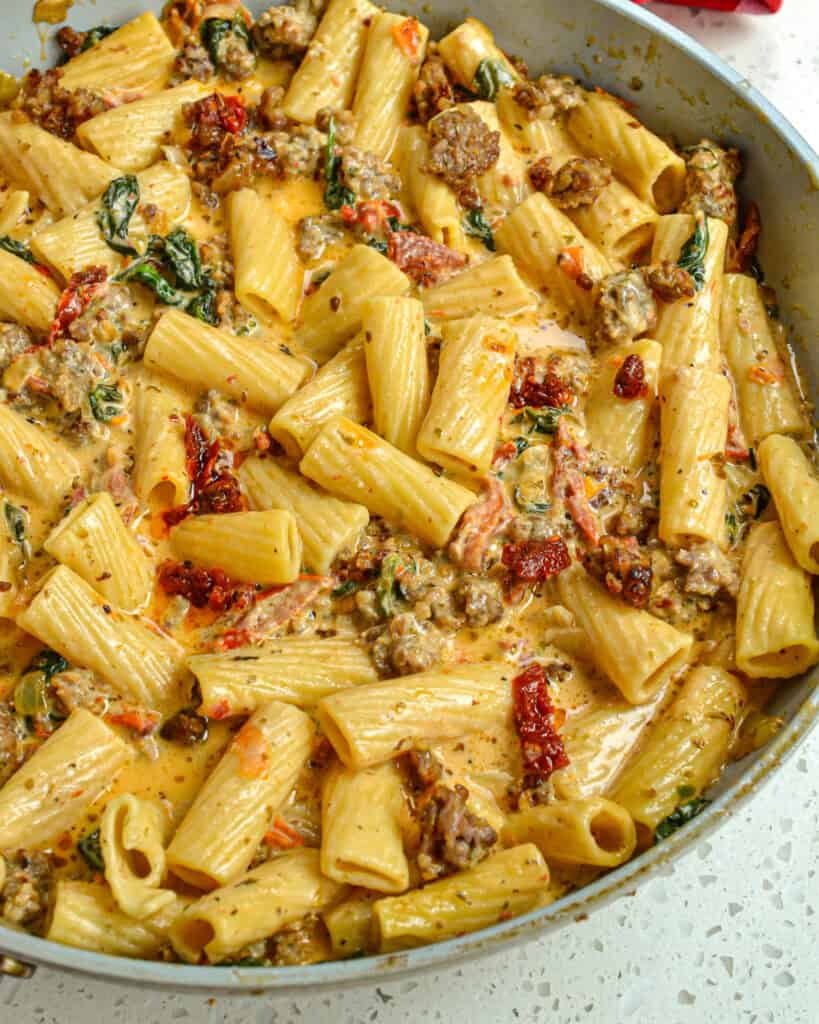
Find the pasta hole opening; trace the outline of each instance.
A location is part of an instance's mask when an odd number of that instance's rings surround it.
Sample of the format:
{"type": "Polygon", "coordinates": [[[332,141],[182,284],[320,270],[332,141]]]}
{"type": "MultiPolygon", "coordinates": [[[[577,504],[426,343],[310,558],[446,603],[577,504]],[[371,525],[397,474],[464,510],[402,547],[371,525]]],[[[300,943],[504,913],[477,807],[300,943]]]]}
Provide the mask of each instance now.
{"type": "Polygon", "coordinates": [[[607,810],[601,810],[591,818],[589,827],[592,836],[597,846],[606,853],[617,854],[621,852],[625,846],[624,839],[624,833],[621,821],[607,810]]]}
{"type": "Polygon", "coordinates": [[[129,850],[127,853],[127,859],[129,867],[134,876],[140,879],[146,879],[151,873],[151,864],[147,856],[141,850],[129,850]]]}
{"type": "MultiPolygon", "coordinates": [[[[177,490],[176,485],[169,481],[163,481],[155,486],[150,492],[147,499],[147,503],[152,513],[156,513],[163,510],[171,507],[177,504],[177,490]]],[[[184,502],[187,496],[183,496],[182,501],[184,502]]]]}
{"type": "Polygon", "coordinates": [[[652,188],[652,196],[657,210],[662,214],[673,212],[681,197],[683,176],[677,167],[671,166],[665,168],[654,181],[652,188]]]}
{"type": "Polygon", "coordinates": [[[654,830],[648,826],[641,822],[636,822],[637,844],[637,849],[644,850],[652,846],[654,842],[654,830]]]}
{"type": "Polygon", "coordinates": [[[172,868],[173,874],[182,881],[193,887],[201,890],[210,891],[216,888],[221,884],[219,880],[197,870],[187,868],[181,865],[177,865],[172,868]]]}
{"type": "Polygon", "coordinates": [[[642,263],[649,257],[653,238],[653,229],[651,225],[640,225],[629,232],[619,240],[614,248],[615,255],[621,260],[631,263],[642,263]]]}
{"type": "Polygon", "coordinates": [[[182,926],[180,930],[182,943],[189,949],[201,952],[215,937],[215,930],[209,921],[199,918],[193,918],[182,926]]]}

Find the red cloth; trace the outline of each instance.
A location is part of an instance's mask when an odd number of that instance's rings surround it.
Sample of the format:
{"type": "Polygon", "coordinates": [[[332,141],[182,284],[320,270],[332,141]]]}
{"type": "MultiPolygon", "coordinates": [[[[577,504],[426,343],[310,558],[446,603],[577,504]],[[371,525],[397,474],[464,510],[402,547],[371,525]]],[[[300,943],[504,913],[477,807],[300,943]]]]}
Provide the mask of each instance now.
{"type": "MultiPolygon", "coordinates": [[[[662,2],[683,6],[704,8],[729,12],[738,11],[745,13],[756,13],[777,12],[782,6],[784,0],[662,0],[662,2]]],[[[645,4],[649,0],[634,0],[640,4],[645,4]]]]}

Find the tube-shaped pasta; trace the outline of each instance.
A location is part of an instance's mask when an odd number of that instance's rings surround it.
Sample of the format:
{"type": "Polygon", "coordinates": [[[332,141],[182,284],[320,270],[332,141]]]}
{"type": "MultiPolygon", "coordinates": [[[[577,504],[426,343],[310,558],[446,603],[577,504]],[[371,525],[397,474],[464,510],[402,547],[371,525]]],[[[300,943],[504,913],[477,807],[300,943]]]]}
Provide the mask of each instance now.
{"type": "Polygon", "coordinates": [[[684,160],[657,136],[635,119],[634,115],[611,96],[601,92],[588,92],[582,103],[571,111],[568,121],[569,130],[583,150],[602,159],[611,166],[618,178],[630,186],[640,199],[650,204],[661,213],[667,213],[676,208],[682,199],[686,170],[684,160]]]}
{"type": "Polygon", "coordinates": [[[11,535],[8,520],[5,513],[5,503],[0,502],[0,512],[2,516],[0,523],[0,582],[5,586],[0,591],[0,621],[4,618],[11,618],[18,591],[14,552],[17,547],[16,541],[11,535]]]}
{"type": "Polygon", "coordinates": [[[728,234],[726,222],[713,218],[702,218],[701,223],[690,214],[675,214],[660,218],[657,223],[651,257],[654,264],[665,260],[676,264],[686,243],[707,224],[707,234],[702,234],[703,245],[708,240],[703,262],[703,281],[692,298],[682,298],[672,303],[660,303],[654,337],[663,347],[661,377],[668,376],[679,368],[718,370],[720,365],[720,312],[722,299],[723,271],[728,234]]]}
{"type": "Polygon", "coordinates": [[[819,483],[804,452],[792,438],[774,434],[769,436],[760,444],[757,455],[763,477],[772,495],[787,543],[795,559],[808,573],[819,574],[819,519],[816,514],[819,509],[819,483]]]}
{"type": "Polygon", "coordinates": [[[297,708],[283,703],[271,702],[262,706],[247,720],[202,787],[173,837],[166,854],[168,868],[182,880],[198,888],[209,890],[236,880],[250,865],[272,816],[289,796],[310,753],[314,731],[310,718],[297,708]]]}
{"type": "Polygon", "coordinates": [[[318,112],[323,108],[342,110],[350,107],[366,44],[369,24],[380,10],[368,0],[331,0],[311,41],[307,51],[291,81],[282,105],[283,112],[293,120],[305,123],[313,123],[318,112]]]}
{"type": "Polygon", "coordinates": [[[77,135],[82,145],[123,171],[134,172],[147,168],[160,157],[164,140],[174,127],[184,105],[200,99],[210,91],[202,82],[188,81],[182,84],[112,108],[80,124],[77,129],[77,135]]]}
{"type": "Polygon", "coordinates": [[[417,299],[398,297],[375,298],[365,304],[362,316],[362,326],[366,367],[373,408],[374,429],[380,436],[407,454],[415,454],[416,440],[430,399],[430,385],[424,325],[424,308],[417,299]]]}
{"type": "Polygon", "coordinates": [[[108,788],[119,769],[134,756],[132,748],[104,723],[88,711],[81,708],[72,712],[64,724],[57,729],[11,777],[0,790],[0,849],[37,846],[51,840],[80,821],[87,808],[108,788]]]}
{"type": "Polygon", "coordinates": [[[576,312],[583,321],[590,320],[594,303],[594,289],[583,288],[584,274],[595,283],[609,275],[612,269],[606,257],[589,241],[585,238],[570,220],[541,193],[535,193],[517,207],[504,221],[494,234],[499,248],[511,254],[515,261],[530,273],[539,286],[549,294],[553,294],[567,310],[576,312]]]}
{"type": "Polygon", "coordinates": [[[557,861],[564,863],[611,867],[621,864],[630,858],[636,846],[636,830],[630,814],[624,808],[610,800],[600,797],[596,798],[559,801],[546,805],[533,806],[509,816],[503,835],[504,842],[511,845],[533,841],[548,862],[557,861]]]}
{"type": "Polygon", "coordinates": [[[274,322],[277,316],[287,323],[295,319],[302,297],[304,272],[296,252],[293,232],[289,224],[277,211],[274,202],[252,189],[246,188],[232,192],[229,197],[230,233],[231,250],[235,271],[235,291],[240,303],[265,323],[274,322]]]}
{"type": "Polygon", "coordinates": [[[502,321],[482,315],[463,320],[447,322],[443,328],[443,343],[440,354],[438,374],[429,407],[418,437],[418,450],[424,458],[458,474],[483,475],[490,467],[496,446],[500,419],[507,402],[513,370],[517,337],[515,332],[502,321]]]}
{"type": "Polygon", "coordinates": [[[307,384],[285,402],[270,422],[270,433],[292,457],[301,457],[326,423],[340,415],[359,424],[368,421],[372,413],[364,351],[364,336],[360,334],[345,346],[323,366],[307,384]]]}
{"type": "Polygon", "coordinates": [[[297,473],[285,468],[272,458],[251,457],[243,462],[239,472],[240,483],[253,509],[281,509],[289,511],[294,516],[303,547],[303,564],[311,572],[325,575],[341,551],[352,546],[369,520],[369,514],[365,506],[335,499],[297,473]]]}
{"type": "Polygon", "coordinates": [[[726,440],[731,389],[729,379],[717,372],[699,369],[680,369],[661,382],[661,461],[659,537],[668,545],[683,546],[691,540],[711,540],[725,549],[728,541],[725,523],[726,481],[720,474],[714,461],[722,458],[726,440]]]}
{"type": "Polygon", "coordinates": [[[322,824],[321,869],[324,875],[338,882],[361,886],[383,893],[400,893],[409,887],[409,864],[405,853],[399,820],[404,803],[400,776],[391,762],[357,771],[345,768],[332,769],[325,781],[322,792],[322,824]]]}
{"type": "Polygon", "coordinates": [[[17,620],[21,627],[77,665],[91,669],[108,682],[118,693],[143,705],[167,710],[179,708],[184,653],[181,647],[155,627],[151,629],[140,620],[118,613],[84,580],[65,566],[58,566],[45,580],[39,592],[17,620]]]}
{"type": "Polygon", "coordinates": [[[300,464],[300,472],[340,497],[364,504],[373,515],[379,515],[414,534],[431,545],[441,547],[446,543],[465,509],[476,501],[476,496],[463,486],[438,476],[428,467],[406,455],[371,432],[347,419],[338,418],[327,425],[310,446],[300,464]]]}
{"type": "Polygon", "coordinates": [[[43,333],[47,333],[55,315],[60,294],[54,282],[34,266],[5,251],[0,251],[0,318],[13,321],[43,333]]]}
{"type": "Polygon", "coordinates": [[[507,720],[511,710],[511,688],[512,666],[503,662],[482,662],[473,664],[451,665],[385,682],[379,682],[347,689],[323,698],[318,704],[318,718],[324,733],[345,765],[358,770],[397,757],[417,744],[432,739],[457,738],[466,734],[496,728],[507,720]]]}
{"type": "Polygon", "coordinates": [[[490,316],[500,317],[513,316],[531,309],[535,304],[535,295],[522,279],[510,255],[499,255],[476,264],[442,283],[423,290],[421,297],[426,315],[437,320],[461,319],[481,312],[490,316]]]}
{"type": "Polygon", "coordinates": [[[53,438],[43,428],[31,423],[21,414],[2,404],[0,408],[0,479],[5,487],[52,508],[70,493],[74,479],[80,475],[79,464],[65,446],[53,438]]]}
{"type": "Polygon", "coordinates": [[[376,901],[373,910],[378,947],[382,953],[444,940],[489,926],[502,919],[516,916],[548,901],[549,870],[540,852],[534,844],[529,843],[493,854],[474,867],[401,895],[376,901]]]}
{"type": "Polygon", "coordinates": [[[497,94],[496,103],[499,119],[504,128],[517,147],[533,160],[537,158],[550,157],[553,169],[557,169],[568,160],[579,155],[580,150],[565,126],[562,118],[553,118],[551,109],[547,108],[545,112],[537,113],[527,110],[518,103],[513,90],[503,89],[497,94]]]}
{"type": "Polygon", "coordinates": [[[343,344],[360,330],[363,307],[366,300],[379,296],[404,295],[409,289],[410,281],[393,263],[370,246],[360,244],[354,246],[317,290],[304,301],[302,312],[303,322],[296,335],[296,340],[306,354],[320,364],[331,358],[343,344]]]}
{"type": "Polygon", "coordinates": [[[425,232],[432,239],[460,252],[469,253],[478,250],[466,235],[463,224],[463,212],[453,190],[440,178],[425,171],[429,155],[428,137],[423,127],[417,126],[403,126],[400,137],[400,160],[406,193],[425,232]]]}
{"type": "Polygon", "coordinates": [[[173,550],[179,558],[206,567],[220,567],[231,577],[260,584],[279,584],[291,582],[298,577],[302,558],[302,544],[295,517],[290,511],[279,509],[194,516],[187,518],[172,530],[170,539],[173,550]]]}
{"type": "Polygon", "coordinates": [[[397,141],[401,125],[409,108],[413,86],[424,58],[429,30],[416,19],[384,11],[373,18],[368,31],[366,48],[356,88],[353,110],[353,119],[356,126],[355,142],[360,148],[374,153],[384,160],[390,160],[397,141]]]}
{"type": "Polygon", "coordinates": [[[118,169],[95,155],[86,152],[27,121],[17,122],[12,113],[2,113],[0,117],[0,172],[8,181],[40,198],[51,213],[61,216],[71,214],[102,193],[110,180],[118,175],[118,169]]]}
{"type": "Polygon", "coordinates": [[[701,665],[690,672],[677,696],[666,713],[652,726],[650,734],[634,758],[630,760],[618,782],[612,798],[629,812],[638,826],[638,833],[652,832],[661,821],[674,811],[678,804],[699,794],[715,780],[726,759],[746,698],[745,689],[737,678],[720,668],[701,665]],[[680,788],[688,795],[681,799],[680,788]]]}
{"type": "Polygon", "coordinates": [[[601,192],[592,204],[569,211],[570,218],[582,232],[613,262],[628,266],[638,261],[650,252],[659,218],[655,210],[636,196],[626,185],[614,180],[601,192]]]}
{"type": "Polygon", "coordinates": [[[30,194],[24,190],[13,189],[6,193],[5,199],[0,210],[0,233],[8,234],[17,226],[21,219],[27,212],[30,206],[30,194]]]}
{"type": "MultiPolygon", "coordinates": [[[[49,265],[66,281],[72,274],[90,265],[103,266],[112,274],[123,267],[126,258],[111,248],[105,241],[97,219],[101,204],[100,199],[94,199],[78,210],[36,233],[31,242],[32,252],[40,261],[49,265]]],[[[141,205],[153,205],[163,214],[169,223],[174,223],[185,216],[189,207],[191,194],[190,180],[181,168],[167,162],[162,162],[136,175],[141,205]]],[[[138,206],[129,224],[129,238],[138,244],[145,245],[152,230],[138,206]]]]}
{"type": "Polygon", "coordinates": [[[145,365],[150,370],[168,373],[186,383],[202,388],[214,388],[242,403],[271,415],[296,391],[309,373],[309,365],[281,351],[271,343],[248,337],[240,338],[225,330],[211,327],[180,311],[172,310],[163,314],[149,337],[144,356],[145,365]]]}
{"type": "Polygon", "coordinates": [[[374,893],[368,893],[362,890],[355,890],[349,897],[322,914],[322,919],[327,929],[334,952],[342,957],[348,957],[361,952],[371,952],[374,948],[372,930],[374,901],[378,895],[374,893]]]}
{"type": "Polygon", "coordinates": [[[562,602],[572,613],[588,636],[590,653],[596,664],[632,704],[647,702],[660,688],[672,671],[682,666],[692,645],[691,636],[656,618],[649,613],[632,607],[612,595],[595,581],[578,565],[558,576],[558,587],[562,602]]]}
{"type": "Polygon", "coordinates": [[[63,67],[60,85],[69,90],[84,88],[101,93],[115,105],[162,90],[170,77],[176,54],[170,40],[152,12],[145,12],[123,25],[113,33],[72,59],[63,67]]]}
{"type": "Polygon", "coordinates": [[[202,713],[215,719],[251,713],[264,703],[273,700],[295,704],[303,708],[315,706],[321,698],[335,691],[378,681],[378,674],[366,650],[353,640],[344,637],[312,638],[294,636],[252,647],[237,649],[224,654],[196,654],[188,658],[188,666],[197,679],[202,697],[202,713]]]}
{"type": "Polygon", "coordinates": [[[122,793],[112,798],[105,807],[100,824],[100,842],[106,880],[119,907],[125,914],[141,919],[152,917],[176,900],[175,892],[159,888],[165,875],[166,865],[164,843],[169,824],[167,813],[157,801],[122,793]]]}
{"type": "Polygon", "coordinates": [[[287,852],[253,870],[230,885],[202,897],[181,914],[170,930],[170,938],[177,953],[188,962],[198,963],[204,953],[210,963],[217,963],[251,943],[267,937],[309,913],[324,911],[344,897],[348,888],[322,876],[319,864],[319,850],[299,849],[287,852]]]}
{"type": "Polygon", "coordinates": [[[657,390],[662,348],[656,341],[641,339],[606,351],[601,357],[601,365],[592,381],[585,407],[587,436],[591,446],[605,451],[618,463],[632,471],[641,467],[649,458],[657,436],[657,423],[654,416],[657,400],[657,390]],[[614,382],[620,368],[629,356],[637,356],[641,361],[644,369],[645,393],[633,398],[620,398],[614,390],[614,382]]]}
{"type": "Polygon", "coordinates": [[[776,339],[757,282],[751,277],[740,274],[729,274],[724,277],[720,326],[723,347],[735,382],[741,425],[749,444],[757,444],[771,433],[804,435],[809,427],[786,363],[778,353],[776,339]]]}
{"type": "Polygon", "coordinates": [[[143,959],[154,958],[168,942],[168,928],[185,907],[188,901],[171,892],[172,900],[154,916],[146,919],[137,919],[121,911],[108,885],[61,879],[57,882],[53,909],[46,935],[49,941],[108,955],[143,959]]]}
{"type": "Polygon", "coordinates": [[[473,18],[467,18],[464,22],[439,41],[438,46],[440,55],[457,82],[471,92],[475,92],[475,77],[479,67],[484,61],[491,62],[511,81],[518,81],[519,75],[514,67],[495,43],[491,30],[481,22],[473,18]]]}
{"type": "Polygon", "coordinates": [[[154,568],[140,544],[125,525],[109,492],[100,492],[85,499],[77,505],[57,524],[43,544],[44,550],[54,558],[74,571],[114,606],[128,612],[133,612],[145,605],[150,595],[153,584],[154,568]]]}
{"type": "Polygon", "coordinates": [[[737,667],[749,677],[786,678],[800,674],[819,661],[819,643],[814,626],[814,603],[810,575],[794,560],[778,521],[754,525],[749,535],[743,560],[737,605],[736,658],[737,667]]]}
{"type": "Polygon", "coordinates": [[[135,416],[136,444],[134,476],[136,494],[144,504],[152,510],[184,504],[188,499],[190,488],[185,447],[185,431],[186,417],[191,411],[191,398],[171,379],[149,374],[139,380],[135,389],[135,416]]]}

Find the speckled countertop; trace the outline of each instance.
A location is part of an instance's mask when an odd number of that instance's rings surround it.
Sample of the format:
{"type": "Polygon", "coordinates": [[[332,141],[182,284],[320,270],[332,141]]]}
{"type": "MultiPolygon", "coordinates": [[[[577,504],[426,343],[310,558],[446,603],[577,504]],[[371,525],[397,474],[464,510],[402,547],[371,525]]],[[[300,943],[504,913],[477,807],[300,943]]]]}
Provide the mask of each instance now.
{"type": "MultiPolygon", "coordinates": [[[[290,998],[265,996],[234,999],[171,995],[98,983],[40,968],[29,981],[0,980],[0,1023],[5,1024],[172,1024],[189,1021],[193,1024],[346,1024],[453,1021],[485,1024],[532,1021],[571,1024],[819,1024],[819,728],[766,788],[737,816],[675,866],[641,887],[638,893],[597,911],[590,919],[508,953],[445,972],[368,988],[290,998]]],[[[655,4],[649,5],[714,50],[743,73],[819,148],[819,4],[814,0],[786,0],[782,13],[774,17],[729,16],[655,4]]]]}

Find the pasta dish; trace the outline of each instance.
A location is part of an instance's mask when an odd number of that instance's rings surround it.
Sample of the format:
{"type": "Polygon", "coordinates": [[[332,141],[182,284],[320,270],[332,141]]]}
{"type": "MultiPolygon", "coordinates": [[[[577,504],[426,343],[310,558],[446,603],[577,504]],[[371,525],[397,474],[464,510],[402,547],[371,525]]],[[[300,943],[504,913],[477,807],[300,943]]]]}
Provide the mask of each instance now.
{"type": "Polygon", "coordinates": [[[57,31],[62,57],[55,67],[0,82],[0,924],[91,951],[172,962],[286,966],[403,949],[468,933],[550,903],[665,838],[700,813],[723,767],[762,746],[783,723],[766,708],[777,688],[819,662],[811,575],[819,573],[819,500],[811,417],[778,308],[755,255],[763,220],[754,202],[737,200],[740,153],[712,139],[663,139],[651,130],[652,111],[566,76],[530,72],[471,17],[434,43],[421,21],[357,0],[302,0],[252,16],[236,1],[171,0],[160,19],[147,12],[122,25],[57,31]]]}

